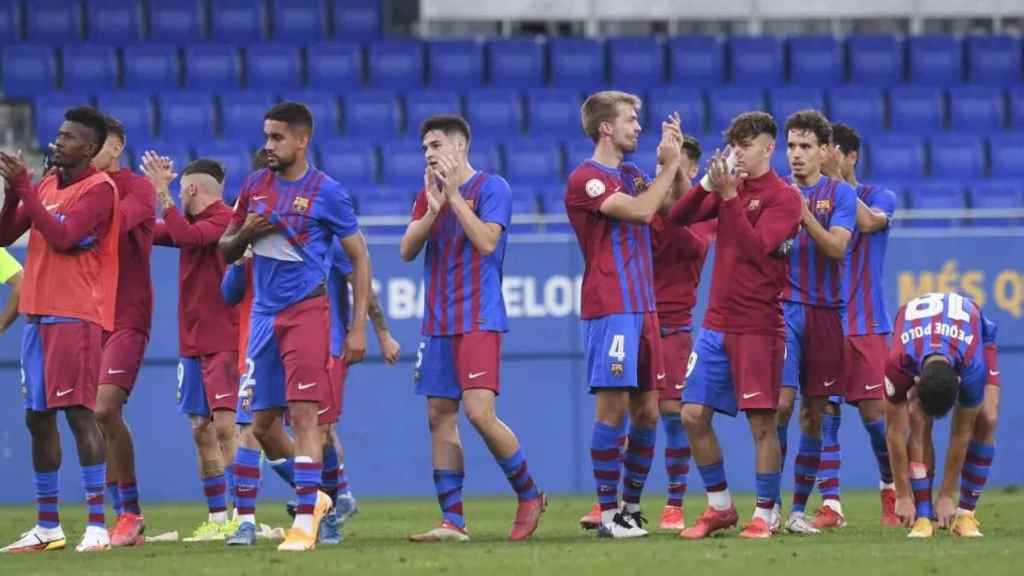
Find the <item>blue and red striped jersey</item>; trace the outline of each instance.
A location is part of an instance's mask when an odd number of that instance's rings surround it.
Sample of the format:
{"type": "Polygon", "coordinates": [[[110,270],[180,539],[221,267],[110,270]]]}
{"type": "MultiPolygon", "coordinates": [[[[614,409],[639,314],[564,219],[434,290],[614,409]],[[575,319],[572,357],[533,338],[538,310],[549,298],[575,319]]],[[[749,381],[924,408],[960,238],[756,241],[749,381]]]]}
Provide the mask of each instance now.
{"type": "MultiPolygon", "coordinates": [[[[878,335],[891,333],[892,327],[891,319],[887,309],[884,288],[884,263],[890,229],[889,225],[885,229],[869,234],[863,234],[855,226],[850,242],[842,278],[844,287],[843,292],[847,297],[847,335],[878,335]]],[[[881,210],[891,221],[896,205],[896,195],[888,189],[861,184],[856,189],[858,198],[871,208],[881,210]]]]}
{"type": "MultiPolygon", "coordinates": [[[[789,282],[783,293],[783,300],[813,306],[837,309],[844,309],[847,303],[841,279],[844,260],[834,260],[824,255],[805,228],[801,228],[792,244],[787,263],[789,282]]],[[[848,183],[822,175],[817,183],[809,187],[798,187],[808,203],[811,212],[826,230],[839,226],[851,231],[855,228],[856,208],[856,192],[848,183]]]]}
{"type": "Polygon", "coordinates": [[[327,274],[327,289],[329,297],[330,315],[330,351],[332,356],[339,357],[343,351],[350,314],[350,304],[348,278],[353,269],[351,262],[340,243],[334,242],[328,252],[329,266],[327,274]]]}
{"type": "Polygon", "coordinates": [[[980,307],[969,298],[957,293],[929,293],[912,300],[900,308],[896,314],[892,346],[886,369],[886,392],[889,399],[895,402],[905,401],[908,390],[915,384],[914,378],[920,375],[925,359],[933,355],[943,355],[961,376],[961,394],[973,391],[975,396],[989,382],[995,383],[999,374],[996,362],[996,345],[997,325],[986,317],[980,307]]]}
{"type": "Polygon", "coordinates": [[[262,214],[277,227],[277,231],[256,241],[253,245],[253,281],[254,293],[253,312],[259,314],[274,314],[303,299],[325,284],[329,262],[327,257],[331,244],[358,232],[358,225],[350,196],[340,184],[318,169],[310,167],[302,178],[293,182],[284,180],[270,170],[264,169],[251,174],[243,185],[231,225],[242,226],[248,214],[262,214]]]}
{"type": "Polygon", "coordinates": [[[611,168],[588,158],[570,174],[565,195],[566,210],[580,246],[585,265],[582,287],[581,318],[588,319],[623,313],[644,313],[656,310],[653,274],[653,260],[650,226],[630,223],[608,217],[600,212],[600,205],[615,192],[636,196],[644,191],[650,182],[647,176],[633,163],[624,163],[618,168],[611,168]]]}
{"type": "MultiPolygon", "coordinates": [[[[424,264],[425,304],[422,334],[431,336],[454,335],[480,330],[507,332],[507,317],[502,292],[503,262],[511,216],[512,197],[509,185],[502,177],[479,171],[459,188],[460,193],[482,222],[501,224],[502,233],[495,249],[491,254],[484,256],[474,247],[450,206],[446,203],[432,225],[427,243],[424,264]]],[[[425,190],[418,192],[411,219],[418,220],[428,212],[425,190]]]]}

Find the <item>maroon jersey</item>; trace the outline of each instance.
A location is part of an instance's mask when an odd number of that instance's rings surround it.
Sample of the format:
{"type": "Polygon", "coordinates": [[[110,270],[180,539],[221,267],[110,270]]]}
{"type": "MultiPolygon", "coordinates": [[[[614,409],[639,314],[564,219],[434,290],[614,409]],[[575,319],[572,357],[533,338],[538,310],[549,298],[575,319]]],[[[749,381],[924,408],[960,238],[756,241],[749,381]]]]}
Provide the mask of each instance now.
{"type": "Polygon", "coordinates": [[[119,241],[119,259],[118,290],[115,309],[115,330],[133,328],[149,333],[153,304],[150,262],[155,221],[155,191],[149,180],[126,169],[108,173],[118,190],[120,200],[121,234],[119,241]]]}
{"type": "Polygon", "coordinates": [[[782,242],[795,236],[799,227],[801,212],[799,193],[770,170],[766,175],[742,181],[738,188],[738,197],[722,202],[719,196],[697,185],[675,204],[670,215],[670,220],[681,226],[718,216],[717,241],[709,304],[703,327],[720,332],[756,334],[775,333],[783,329],[781,294],[788,280],[784,256],[777,255],[782,242]]]}
{"type": "Polygon", "coordinates": [[[179,344],[181,357],[192,357],[227,351],[236,351],[238,344],[238,312],[223,300],[220,287],[226,266],[217,246],[219,240],[231,221],[234,212],[219,199],[198,215],[185,217],[175,208],[165,209],[162,221],[156,221],[154,242],[159,245],[174,246],[180,248],[179,269],[179,344]]]}
{"type": "Polygon", "coordinates": [[[696,303],[698,284],[707,253],[714,236],[715,221],[697,223],[691,226],[676,226],[668,221],[659,213],[651,222],[652,244],[654,263],[654,286],[659,322],[662,328],[690,328],[692,323],[692,310],[696,303]]]}

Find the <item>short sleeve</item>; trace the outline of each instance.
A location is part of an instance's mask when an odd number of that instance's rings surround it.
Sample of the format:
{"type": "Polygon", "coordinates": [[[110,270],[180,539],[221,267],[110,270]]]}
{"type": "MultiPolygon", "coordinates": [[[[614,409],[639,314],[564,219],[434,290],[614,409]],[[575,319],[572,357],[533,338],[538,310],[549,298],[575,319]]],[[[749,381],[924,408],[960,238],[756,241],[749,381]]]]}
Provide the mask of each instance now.
{"type": "Polygon", "coordinates": [[[247,216],[250,196],[254,178],[250,175],[246,179],[234,204],[234,210],[229,227],[237,229],[245,223],[247,216]]]}
{"type": "Polygon", "coordinates": [[[836,205],[829,223],[829,227],[841,227],[851,231],[855,229],[857,202],[857,193],[851,186],[845,183],[842,183],[837,186],[835,199],[836,205]]]}
{"type": "Polygon", "coordinates": [[[21,264],[3,248],[0,248],[0,283],[6,283],[19,272],[22,270],[21,264]]]}
{"type": "Polygon", "coordinates": [[[996,343],[998,328],[997,324],[985,315],[979,306],[980,325],[982,334],[982,342],[984,346],[994,346],[996,343]]]}
{"type": "Polygon", "coordinates": [[[319,215],[322,220],[335,236],[342,239],[349,237],[358,231],[358,225],[351,197],[343,187],[336,182],[325,182],[320,198],[322,198],[321,204],[322,210],[319,215]]]}
{"type": "Polygon", "coordinates": [[[428,209],[426,197],[426,189],[421,189],[416,195],[415,200],[412,207],[411,220],[415,221],[424,217],[428,209]]]}
{"type": "Polygon", "coordinates": [[[879,210],[886,214],[887,218],[891,220],[896,208],[896,196],[894,192],[888,189],[878,189],[871,195],[869,206],[879,210]]]}
{"type": "Polygon", "coordinates": [[[478,215],[481,221],[488,223],[495,223],[501,225],[504,230],[508,229],[511,222],[512,200],[510,187],[504,179],[498,176],[488,176],[488,180],[484,184],[480,190],[478,215]]]}
{"type": "Polygon", "coordinates": [[[571,175],[567,185],[565,201],[567,208],[573,208],[589,212],[598,213],[603,202],[612,195],[619,191],[617,186],[612,182],[611,178],[596,171],[586,170],[577,170],[571,175]]]}
{"type": "Polygon", "coordinates": [[[885,371],[885,394],[888,401],[897,404],[906,402],[908,393],[914,384],[915,367],[913,359],[904,354],[894,354],[889,357],[885,371]]]}

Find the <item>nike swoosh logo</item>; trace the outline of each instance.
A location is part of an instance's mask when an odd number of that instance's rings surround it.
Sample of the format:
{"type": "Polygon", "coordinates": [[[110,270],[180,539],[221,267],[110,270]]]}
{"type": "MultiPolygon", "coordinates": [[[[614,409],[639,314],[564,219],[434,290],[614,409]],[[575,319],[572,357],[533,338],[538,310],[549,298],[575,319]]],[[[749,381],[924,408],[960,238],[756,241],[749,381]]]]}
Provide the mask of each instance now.
{"type": "Polygon", "coordinates": [[[989,373],[992,376],[996,376],[1000,375],[1000,371],[996,371],[990,370],[989,373]]]}
{"type": "Polygon", "coordinates": [[[753,393],[749,393],[751,394],[744,393],[743,395],[743,399],[749,399],[757,396],[761,394],[761,392],[757,392],[753,393]]]}
{"type": "Polygon", "coordinates": [[[253,196],[252,199],[254,201],[259,201],[264,199],[268,196],[264,195],[260,195],[262,196],[253,196]]]}
{"type": "Polygon", "coordinates": [[[881,384],[875,384],[877,385],[869,386],[866,385],[865,388],[866,391],[870,391],[881,387],[883,385],[881,384]]]}
{"type": "Polygon", "coordinates": [[[232,393],[225,393],[223,394],[216,394],[215,396],[215,400],[219,400],[232,396],[232,393]]]}
{"type": "Polygon", "coordinates": [[[318,384],[315,382],[311,383],[305,384],[298,384],[297,386],[298,390],[306,390],[316,386],[318,384]]]}
{"type": "Polygon", "coordinates": [[[658,373],[656,376],[656,379],[660,381],[660,380],[664,380],[664,379],[666,375],[663,371],[662,373],[658,373]]]}
{"type": "Polygon", "coordinates": [[[824,387],[828,388],[835,384],[836,380],[834,379],[832,380],[828,380],[824,381],[824,387]]]}
{"type": "Polygon", "coordinates": [[[470,373],[468,374],[468,378],[472,380],[487,374],[486,370],[485,372],[470,373]]]}
{"type": "Polygon", "coordinates": [[[107,374],[119,374],[124,373],[127,371],[125,370],[120,370],[108,369],[107,374]]]}
{"type": "Polygon", "coordinates": [[[56,396],[58,397],[62,397],[67,395],[73,392],[74,391],[73,387],[72,389],[60,390],[56,392],[56,396]]]}
{"type": "Polygon", "coordinates": [[[324,409],[319,410],[317,414],[319,415],[323,415],[324,414],[329,410],[328,408],[324,408],[324,409]]]}
{"type": "Polygon", "coordinates": [[[48,204],[44,205],[44,208],[48,211],[52,211],[59,207],[61,205],[58,203],[56,204],[48,204]]]}
{"type": "Polygon", "coordinates": [[[676,388],[674,389],[680,390],[684,388],[685,386],[685,384],[678,384],[674,386],[676,388]]]}

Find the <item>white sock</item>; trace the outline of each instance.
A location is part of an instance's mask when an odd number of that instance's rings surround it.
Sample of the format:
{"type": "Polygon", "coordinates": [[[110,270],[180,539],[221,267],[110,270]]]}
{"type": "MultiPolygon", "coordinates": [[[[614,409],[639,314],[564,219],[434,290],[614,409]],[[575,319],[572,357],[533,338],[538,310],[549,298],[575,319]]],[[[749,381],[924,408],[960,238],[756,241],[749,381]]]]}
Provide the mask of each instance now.
{"type": "Polygon", "coordinates": [[[633,513],[640,512],[641,508],[639,504],[628,503],[624,503],[624,511],[631,514],[633,513]]]}
{"type": "Polygon", "coordinates": [[[972,516],[974,515],[974,511],[968,510],[958,507],[957,510],[956,514],[958,517],[961,516],[972,516]]]}
{"type": "Polygon", "coordinates": [[[236,518],[240,524],[248,522],[255,525],[255,514],[239,514],[236,518]]]}
{"type": "Polygon", "coordinates": [[[790,514],[790,518],[803,518],[805,517],[805,513],[801,511],[791,511],[790,514]]]}
{"type": "Polygon", "coordinates": [[[601,523],[607,525],[612,523],[615,515],[620,511],[616,509],[612,509],[608,510],[601,510],[601,523]]]}
{"type": "Polygon", "coordinates": [[[841,502],[839,500],[830,498],[823,501],[822,505],[830,508],[837,513],[842,516],[843,515],[841,502]]]}
{"type": "Polygon", "coordinates": [[[771,525],[773,517],[773,509],[769,509],[756,506],[754,513],[753,518],[761,518],[766,524],[771,525]]]}
{"type": "Polygon", "coordinates": [[[707,495],[709,506],[716,510],[726,510],[732,508],[732,502],[730,493],[728,489],[716,492],[708,492],[707,495]]]}
{"type": "Polygon", "coordinates": [[[895,484],[893,483],[887,483],[880,481],[879,483],[879,487],[880,491],[889,490],[895,490],[895,484]]]}
{"type": "Polygon", "coordinates": [[[227,514],[225,510],[220,512],[210,513],[208,515],[208,521],[213,523],[220,524],[225,524],[227,521],[227,514]]]}

